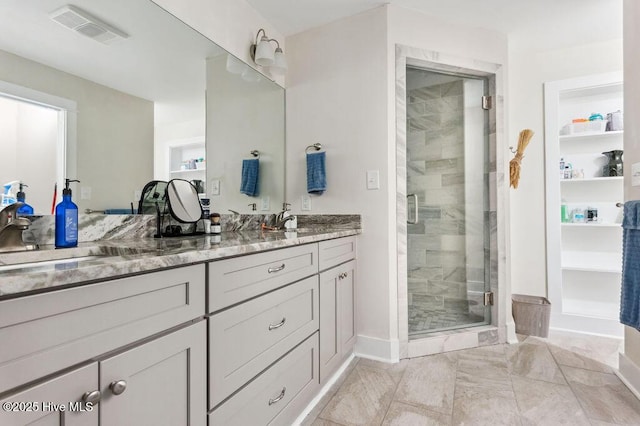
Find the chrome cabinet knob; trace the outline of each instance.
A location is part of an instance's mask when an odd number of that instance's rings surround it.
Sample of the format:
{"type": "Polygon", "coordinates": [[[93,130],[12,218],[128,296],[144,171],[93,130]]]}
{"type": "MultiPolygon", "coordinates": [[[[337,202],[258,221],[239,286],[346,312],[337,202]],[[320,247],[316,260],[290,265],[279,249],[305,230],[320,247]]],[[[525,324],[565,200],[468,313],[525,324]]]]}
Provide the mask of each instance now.
{"type": "Polygon", "coordinates": [[[123,393],[126,389],[127,385],[126,381],[122,380],[112,382],[109,386],[109,387],[111,391],[114,395],[119,395],[123,393]]]}
{"type": "Polygon", "coordinates": [[[101,397],[101,392],[98,390],[94,390],[92,391],[88,391],[84,393],[81,399],[83,403],[90,403],[94,405],[98,403],[100,401],[101,397]]]}

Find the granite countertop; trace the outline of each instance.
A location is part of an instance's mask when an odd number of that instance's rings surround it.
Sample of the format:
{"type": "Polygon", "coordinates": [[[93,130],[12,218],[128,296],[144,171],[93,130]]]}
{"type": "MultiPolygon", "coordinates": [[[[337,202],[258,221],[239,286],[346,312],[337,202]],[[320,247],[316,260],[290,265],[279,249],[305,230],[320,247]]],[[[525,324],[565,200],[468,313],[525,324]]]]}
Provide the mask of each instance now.
{"type": "Polygon", "coordinates": [[[208,235],[158,239],[148,238],[125,240],[106,240],[79,244],[78,247],[67,249],[56,249],[52,246],[43,246],[39,251],[6,253],[0,254],[0,299],[12,298],[74,285],[86,284],[131,275],[179,266],[185,266],[223,258],[298,245],[359,234],[361,229],[324,229],[318,230],[310,229],[289,233],[278,231],[267,232],[257,231],[223,232],[220,236],[208,235]]]}

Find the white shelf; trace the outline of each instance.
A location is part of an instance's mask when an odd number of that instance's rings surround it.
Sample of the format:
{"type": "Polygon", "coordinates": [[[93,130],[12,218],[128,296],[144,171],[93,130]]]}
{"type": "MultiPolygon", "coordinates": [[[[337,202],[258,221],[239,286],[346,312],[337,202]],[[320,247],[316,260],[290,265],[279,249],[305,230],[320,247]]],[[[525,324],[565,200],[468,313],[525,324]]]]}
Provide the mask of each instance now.
{"type": "Polygon", "coordinates": [[[619,304],[615,303],[610,303],[586,300],[564,299],[562,301],[562,314],[575,315],[589,317],[618,320],[619,316],[619,304]]]}
{"type": "Polygon", "coordinates": [[[622,131],[611,131],[607,132],[586,132],[577,134],[565,135],[559,135],[559,140],[561,141],[566,140],[587,139],[591,138],[610,137],[621,135],[625,132],[622,131]]]}
{"type": "Polygon", "coordinates": [[[561,254],[561,269],[568,270],[594,272],[617,273],[621,273],[622,263],[622,254],[619,252],[603,252],[581,251],[563,251],[561,254]]]}
{"type": "Polygon", "coordinates": [[[571,179],[560,179],[561,184],[562,183],[567,183],[571,182],[575,183],[582,182],[591,182],[612,181],[621,181],[625,178],[622,176],[614,176],[612,177],[597,177],[593,178],[571,179]]]}
{"type": "Polygon", "coordinates": [[[178,170],[173,170],[169,172],[172,174],[180,174],[198,172],[205,172],[206,170],[206,168],[199,168],[201,169],[196,169],[178,170]]]}
{"type": "Polygon", "coordinates": [[[561,223],[562,227],[595,228],[621,228],[621,223],[603,223],[597,222],[573,223],[567,222],[569,223],[561,223]]]}

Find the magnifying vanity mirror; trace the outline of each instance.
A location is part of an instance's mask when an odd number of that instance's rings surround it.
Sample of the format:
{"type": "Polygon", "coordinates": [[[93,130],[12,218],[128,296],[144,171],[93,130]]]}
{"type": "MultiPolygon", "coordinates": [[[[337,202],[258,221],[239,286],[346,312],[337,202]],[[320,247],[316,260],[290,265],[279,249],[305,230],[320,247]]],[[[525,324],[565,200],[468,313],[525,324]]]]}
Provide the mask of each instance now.
{"type": "Polygon", "coordinates": [[[271,207],[264,212],[275,212],[284,199],[284,90],[151,1],[74,0],[72,8],[63,0],[3,0],[0,5],[0,130],[3,136],[0,140],[0,184],[17,180],[28,184],[27,202],[33,206],[36,214],[50,214],[55,182],[61,189],[64,177],[77,178],[82,182],[73,197],[80,210],[127,212],[138,203],[143,185],[152,180],[199,180],[214,211],[236,210],[247,212],[249,202],[271,207]],[[240,193],[242,160],[249,157],[252,150],[261,152],[259,195],[252,198],[240,193]],[[80,25],[70,24],[84,19],[91,28],[80,25]]]}
{"type": "Polygon", "coordinates": [[[194,185],[185,180],[179,179],[174,179],[168,182],[166,191],[167,195],[169,211],[172,217],[181,223],[194,223],[201,219],[203,213],[199,198],[198,193],[194,185]]]}

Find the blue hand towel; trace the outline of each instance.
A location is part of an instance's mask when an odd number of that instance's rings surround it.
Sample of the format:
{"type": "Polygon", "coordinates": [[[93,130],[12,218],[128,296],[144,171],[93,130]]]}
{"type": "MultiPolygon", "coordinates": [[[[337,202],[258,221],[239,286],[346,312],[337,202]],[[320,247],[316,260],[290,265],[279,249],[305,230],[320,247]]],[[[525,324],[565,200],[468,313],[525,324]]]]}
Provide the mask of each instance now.
{"type": "Polygon", "coordinates": [[[621,323],[640,330],[640,200],[626,202],[624,205],[624,217],[622,225],[623,229],[623,254],[622,277],[620,323],[621,323]]]}
{"type": "Polygon", "coordinates": [[[240,192],[249,196],[254,197],[258,195],[259,160],[255,158],[253,159],[247,159],[243,160],[242,165],[242,176],[240,192]]]}
{"type": "Polygon", "coordinates": [[[325,156],[325,152],[317,152],[315,153],[309,153],[306,155],[307,165],[307,191],[311,194],[322,194],[326,189],[326,179],[325,156]]]}

